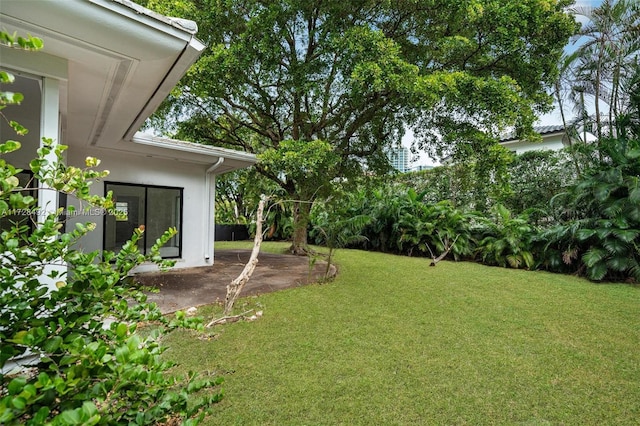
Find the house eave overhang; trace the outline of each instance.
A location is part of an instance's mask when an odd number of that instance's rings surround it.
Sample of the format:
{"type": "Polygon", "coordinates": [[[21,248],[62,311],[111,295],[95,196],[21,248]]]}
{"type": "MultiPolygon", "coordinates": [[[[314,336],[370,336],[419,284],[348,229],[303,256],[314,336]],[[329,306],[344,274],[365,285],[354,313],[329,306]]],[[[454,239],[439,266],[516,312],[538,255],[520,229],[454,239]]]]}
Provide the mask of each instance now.
{"type": "Polygon", "coordinates": [[[62,128],[66,144],[104,147],[113,146],[123,139],[130,140],[146,119],[158,106],[206,47],[195,36],[197,29],[195,22],[159,15],[128,0],[81,0],[45,1],[2,0],[0,11],[0,24],[5,30],[23,35],[29,34],[44,39],[44,50],[37,52],[18,52],[22,59],[18,62],[5,53],[8,49],[2,48],[2,66],[34,75],[51,76],[62,81],[60,113],[67,128],[62,128]],[[55,63],[58,69],[65,67],[65,72],[47,72],[50,63],[55,63]]]}
{"type": "MultiPolygon", "coordinates": [[[[520,143],[520,142],[524,142],[520,139],[514,138],[510,139],[502,140],[499,143],[504,146],[507,146],[520,143]]],[[[565,131],[557,131],[555,132],[543,133],[539,135],[543,138],[548,138],[556,136],[564,135],[565,131]]]]}
{"type": "Polygon", "coordinates": [[[127,130],[122,139],[131,140],[142,126],[148,117],[155,111],[188,69],[200,56],[206,46],[194,37],[192,37],[185,46],[183,50],[178,58],[159,85],[156,88],[153,94],[139,112],[127,130]]]}
{"type": "Polygon", "coordinates": [[[29,34],[44,39],[44,49],[35,53],[3,48],[2,64],[36,76],[51,77],[62,82],[60,107],[63,141],[66,145],[89,148],[99,153],[104,150],[118,153],[150,157],[201,165],[208,170],[213,164],[219,164],[211,173],[220,174],[255,164],[257,159],[251,154],[153,136],[138,131],[145,121],[156,109],[204,50],[206,46],[196,38],[197,28],[195,22],[163,16],[138,5],[129,0],[76,0],[27,2],[20,0],[2,0],[0,11],[0,23],[4,29],[23,35],[29,34]]]}
{"type": "Polygon", "coordinates": [[[137,132],[132,138],[125,149],[137,152],[149,156],[206,165],[209,167],[212,165],[218,165],[213,172],[218,175],[254,165],[258,160],[254,154],[228,149],[193,143],[184,141],[161,137],[141,132],[137,132]]]}

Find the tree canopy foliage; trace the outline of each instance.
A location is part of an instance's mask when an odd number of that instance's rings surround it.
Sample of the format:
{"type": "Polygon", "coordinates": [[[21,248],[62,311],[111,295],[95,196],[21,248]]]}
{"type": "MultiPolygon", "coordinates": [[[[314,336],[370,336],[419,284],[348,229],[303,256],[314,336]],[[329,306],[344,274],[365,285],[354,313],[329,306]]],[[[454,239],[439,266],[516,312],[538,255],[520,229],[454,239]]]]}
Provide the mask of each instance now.
{"type": "MultiPolygon", "coordinates": [[[[416,148],[429,149],[444,156],[455,150],[455,144],[471,139],[492,142],[486,135],[495,135],[508,125],[529,132],[537,110],[544,110],[551,103],[545,88],[556,79],[558,57],[576,27],[573,18],[564,12],[568,0],[501,2],[489,0],[356,1],[260,0],[149,0],[140,2],[162,13],[193,19],[199,24],[198,36],[210,46],[157,114],[153,125],[174,136],[207,144],[230,147],[257,154],[318,140],[328,144],[336,161],[320,184],[272,167],[269,154],[256,167],[261,173],[285,189],[291,198],[311,202],[319,187],[327,186],[332,178],[360,174],[363,167],[377,171],[389,166],[385,151],[400,140],[407,126],[415,129],[416,148]]],[[[305,227],[308,208],[299,205],[298,228],[305,227]]],[[[316,157],[326,156],[322,143],[316,157]]]]}

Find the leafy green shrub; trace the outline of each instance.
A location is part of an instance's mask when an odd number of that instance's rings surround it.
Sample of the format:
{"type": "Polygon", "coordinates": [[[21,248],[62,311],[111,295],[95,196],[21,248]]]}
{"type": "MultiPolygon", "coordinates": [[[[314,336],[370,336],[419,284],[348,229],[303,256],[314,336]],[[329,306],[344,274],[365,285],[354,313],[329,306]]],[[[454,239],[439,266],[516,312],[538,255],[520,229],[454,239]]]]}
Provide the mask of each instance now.
{"type": "Polygon", "coordinates": [[[503,197],[503,203],[512,213],[518,215],[526,212],[529,219],[542,224],[558,216],[558,212],[550,209],[550,201],[556,195],[574,182],[577,174],[569,153],[564,150],[560,151],[544,150],[533,150],[517,155],[509,166],[509,179],[511,192],[503,197]]]}
{"type": "MultiPolygon", "coordinates": [[[[51,214],[29,235],[21,225],[4,229],[0,235],[0,247],[4,260],[0,269],[0,367],[4,373],[0,377],[5,392],[0,398],[0,421],[4,424],[119,424],[123,423],[152,424],[173,417],[190,418],[221,397],[216,392],[197,402],[189,401],[190,394],[202,388],[211,388],[220,382],[214,378],[197,379],[193,375],[182,381],[167,377],[165,372],[172,366],[161,361],[160,329],[143,339],[136,331],[140,322],[159,321],[171,327],[176,326],[164,320],[156,306],[144,303],[147,296],[126,286],[127,277],[132,268],[144,261],[153,261],[166,267],[159,254],[159,247],[176,234],[175,228],[165,232],[146,257],[140,254],[137,243],[143,232],[140,228],[118,254],[98,252],[84,253],[71,248],[72,244],[93,229],[93,224],[78,225],[72,232],[62,233],[57,214],[51,214]],[[6,370],[12,361],[26,355],[35,356],[35,364],[28,369],[18,368],[11,372],[6,370]],[[66,264],[71,272],[63,275],[55,269],[47,273],[46,267],[52,264],[66,264]],[[49,289],[43,276],[56,281],[56,290],[49,289]]],[[[51,188],[59,188],[102,207],[111,208],[111,200],[88,196],[87,179],[102,177],[101,173],[50,163],[45,158],[53,151],[60,162],[64,147],[45,145],[31,164],[35,179],[51,188]]],[[[34,198],[22,195],[14,177],[17,170],[2,160],[2,188],[0,207],[2,211],[33,208],[34,198]]],[[[7,153],[9,145],[1,144],[0,150],[7,153]]]]}
{"type": "Polygon", "coordinates": [[[540,251],[544,256],[544,266],[551,270],[572,270],[585,273],[588,278],[595,280],[611,279],[616,280],[629,278],[640,279],[640,252],[639,248],[640,222],[640,141],[636,140],[613,139],[600,142],[600,151],[603,158],[599,165],[587,172],[566,192],[558,195],[554,201],[564,206],[564,221],[542,233],[538,239],[541,246],[540,251]]]}
{"type": "Polygon", "coordinates": [[[327,264],[325,271],[325,279],[329,277],[330,270],[336,249],[356,245],[366,241],[367,237],[362,233],[365,226],[371,222],[371,218],[365,214],[360,214],[354,209],[354,205],[350,203],[344,203],[345,199],[353,198],[346,194],[338,200],[330,199],[320,207],[318,203],[312,211],[312,220],[313,226],[310,232],[310,238],[316,244],[323,245],[329,249],[328,255],[326,256],[327,264]]]}
{"type": "Polygon", "coordinates": [[[474,244],[472,228],[476,220],[476,215],[456,208],[448,201],[443,201],[433,204],[426,204],[418,211],[420,215],[404,215],[397,224],[400,234],[398,245],[401,253],[412,255],[415,250],[421,254],[433,257],[447,251],[457,260],[468,257],[472,254],[474,244]]]}
{"type": "Polygon", "coordinates": [[[393,180],[402,188],[412,188],[418,193],[424,194],[424,201],[431,203],[436,203],[445,200],[449,201],[458,208],[468,208],[473,205],[474,195],[474,168],[468,164],[462,163],[457,163],[425,170],[399,174],[393,180]]]}
{"type": "Polygon", "coordinates": [[[534,259],[531,249],[532,239],[537,231],[530,223],[527,215],[512,216],[511,212],[503,205],[497,204],[492,209],[492,214],[490,218],[483,221],[482,239],[479,241],[477,249],[484,264],[506,267],[531,269],[535,266],[534,259]]]}
{"type": "MultiPolygon", "coordinates": [[[[318,243],[323,243],[327,239],[319,238],[319,229],[323,227],[332,229],[340,224],[348,228],[342,238],[348,241],[347,245],[377,251],[390,252],[407,255],[432,256],[447,251],[456,259],[468,257],[473,253],[472,227],[476,220],[476,215],[455,208],[448,200],[431,204],[424,201],[425,193],[418,193],[410,187],[402,192],[395,186],[388,188],[382,187],[368,193],[361,190],[339,198],[342,204],[340,220],[319,208],[315,210],[313,222],[316,226],[316,231],[312,234],[318,243]],[[355,235],[349,230],[357,223],[357,238],[347,239],[355,235]]],[[[342,235],[336,229],[335,236],[342,235]]]]}
{"type": "MultiPolygon", "coordinates": [[[[289,201],[275,200],[269,206],[265,214],[265,223],[267,227],[264,237],[267,240],[287,240],[291,238],[294,232],[293,209],[293,203],[289,201]]],[[[251,234],[255,234],[256,223],[252,222],[250,226],[250,230],[251,234]]]]}

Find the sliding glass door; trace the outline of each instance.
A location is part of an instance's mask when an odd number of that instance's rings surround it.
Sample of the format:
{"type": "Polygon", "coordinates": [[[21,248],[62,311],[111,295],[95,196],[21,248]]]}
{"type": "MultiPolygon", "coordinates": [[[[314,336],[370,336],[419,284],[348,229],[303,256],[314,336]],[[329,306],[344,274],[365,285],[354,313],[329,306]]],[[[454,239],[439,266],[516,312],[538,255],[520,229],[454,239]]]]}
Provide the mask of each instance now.
{"type": "Polygon", "coordinates": [[[104,250],[117,251],[121,249],[124,243],[130,239],[134,229],[144,224],[145,230],[143,238],[139,243],[140,252],[147,254],[154,243],[168,228],[173,227],[178,228],[178,234],[159,250],[163,258],[176,258],[181,256],[182,195],[182,188],[166,187],[106,182],[105,187],[105,192],[112,191],[118,215],[106,215],[105,221],[104,250]]]}

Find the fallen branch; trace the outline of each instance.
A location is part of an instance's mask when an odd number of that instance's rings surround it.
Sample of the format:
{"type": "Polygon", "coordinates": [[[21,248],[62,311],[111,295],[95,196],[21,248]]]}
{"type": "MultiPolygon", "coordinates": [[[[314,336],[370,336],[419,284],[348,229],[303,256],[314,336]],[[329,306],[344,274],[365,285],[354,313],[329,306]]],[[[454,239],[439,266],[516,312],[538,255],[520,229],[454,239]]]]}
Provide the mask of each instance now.
{"type": "Polygon", "coordinates": [[[262,195],[261,196],[256,215],[256,234],[254,240],[254,244],[250,258],[240,275],[227,286],[227,290],[224,307],[223,317],[215,319],[208,323],[206,327],[210,327],[214,325],[230,322],[235,322],[245,317],[251,310],[235,316],[230,315],[234,304],[240,293],[251,276],[258,262],[258,256],[262,239],[262,228],[264,207],[269,197],[262,195]]]}
{"type": "Polygon", "coordinates": [[[451,245],[448,245],[448,240],[447,242],[443,241],[441,237],[440,238],[441,242],[442,242],[445,249],[440,255],[436,257],[428,244],[429,243],[425,243],[427,248],[429,251],[431,255],[432,261],[430,265],[431,266],[436,266],[437,263],[445,258],[449,253],[455,244],[459,236],[460,235],[457,235],[451,245]]]}
{"type": "Polygon", "coordinates": [[[240,320],[245,318],[247,314],[253,312],[253,309],[251,309],[238,315],[228,316],[220,317],[222,318],[215,319],[208,323],[206,326],[208,328],[216,325],[225,324],[229,322],[236,322],[240,320]]]}
{"type": "Polygon", "coordinates": [[[258,262],[258,256],[262,239],[262,229],[263,215],[265,204],[269,198],[262,194],[258,207],[256,216],[256,234],[254,240],[254,244],[251,255],[249,260],[238,277],[231,282],[227,287],[227,291],[224,306],[223,317],[215,319],[208,323],[206,327],[210,327],[219,324],[224,324],[230,322],[235,322],[245,317],[251,310],[238,315],[230,315],[234,304],[240,293],[251,276],[258,262]]]}

